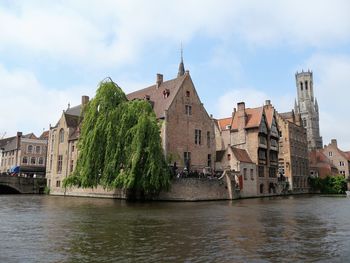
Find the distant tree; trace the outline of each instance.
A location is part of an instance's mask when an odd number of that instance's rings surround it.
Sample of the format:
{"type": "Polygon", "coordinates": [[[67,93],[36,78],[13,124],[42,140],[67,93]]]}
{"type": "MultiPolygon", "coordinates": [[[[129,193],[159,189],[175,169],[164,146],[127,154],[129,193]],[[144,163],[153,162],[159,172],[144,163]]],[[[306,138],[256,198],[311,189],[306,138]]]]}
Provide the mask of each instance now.
{"type": "Polygon", "coordinates": [[[318,191],[319,191],[324,194],[344,194],[347,189],[347,183],[345,178],[341,175],[336,175],[338,176],[328,176],[324,178],[310,178],[310,184],[313,190],[318,191]]]}
{"type": "Polygon", "coordinates": [[[122,188],[148,195],[156,194],[163,189],[167,189],[170,183],[170,173],[165,160],[161,144],[160,130],[153,110],[149,102],[140,100],[128,101],[123,91],[110,78],[100,83],[95,97],[83,109],[84,114],[78,146],[79,154],[76,168],[72,174],[64,180],[64,186],[76,186],[86,188],[100,185],[107,189],[122,188]]]}

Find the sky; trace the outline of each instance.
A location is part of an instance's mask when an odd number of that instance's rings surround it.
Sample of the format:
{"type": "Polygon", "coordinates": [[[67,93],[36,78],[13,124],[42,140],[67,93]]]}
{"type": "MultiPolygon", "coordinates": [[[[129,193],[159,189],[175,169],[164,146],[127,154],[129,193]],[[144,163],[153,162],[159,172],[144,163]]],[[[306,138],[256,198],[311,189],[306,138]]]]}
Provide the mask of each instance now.
{"type": "Polygon", "coordinates": [[[314,90],[320,109],[320,128],[324,144],[328,144],[332,138],[336,138],[341,149],[350,151],[350,121],[347,115],[350,93],[350,0],[311,0],[307,1],[293,0],[214,0],[167,0],[128,1],[108,0],[59,0],[55,1],[17,0],[0,0],[0,138],[14,135],[18,131],[40,135],[42,131],[56,124],[62,113],[69,106],[79,105],[82,95],[94,96],[99,82],[109,76],[127,93],[155,84],[156,73],[162,73],[165,80],[176,77],[182,43],[185,68],[189,70],[197,91],[209,114],[219,118],[230,116],[233,108],[241,101],[245,101],[247,107],[260,107],[268,98],[279,112],[291,111],[296,95],[295,72],[303,70],[313,70],[314,90]]]}

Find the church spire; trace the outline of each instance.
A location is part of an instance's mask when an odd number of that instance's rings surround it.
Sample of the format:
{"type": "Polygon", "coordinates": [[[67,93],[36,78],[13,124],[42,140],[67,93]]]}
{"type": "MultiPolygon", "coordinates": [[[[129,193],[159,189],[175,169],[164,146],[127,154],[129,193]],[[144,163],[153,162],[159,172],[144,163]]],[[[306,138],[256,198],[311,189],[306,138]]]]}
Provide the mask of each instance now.
{"type": "Polygon", "coordinates": [[[181,60],[179,65],[178,74],[177,76],[179,77],[184,75],[185,71],[183,60],[183,52],[182,43],[181,46],[181,60]]]}

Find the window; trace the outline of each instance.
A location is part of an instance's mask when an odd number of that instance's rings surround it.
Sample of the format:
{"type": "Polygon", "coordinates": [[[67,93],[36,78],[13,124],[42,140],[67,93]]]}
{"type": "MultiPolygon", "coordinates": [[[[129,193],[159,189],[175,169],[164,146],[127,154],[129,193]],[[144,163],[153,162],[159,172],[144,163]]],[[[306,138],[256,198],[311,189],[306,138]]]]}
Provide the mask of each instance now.
{"type": "Polygon", "coordinates": [[[331,158],[333,156],[332,152],[329,152],[328,154],[331,158]]]}
{"type": "Polygon", "coordinates": [[[247,180],[247,168],[244,168],[243,170],[243,174],[244,180],[247,180]]]}
{"type": "Polygon", "coordinates": [[[70,172],[73,172],[74,166],[74,160],[71,160],[70,163],[70,172]]]}
{"type": "Polygon", "coordinates": [[[341,166],[344,166],[344,162],[342,161],[341,160],[339,165],[341,166]]]}
{"type": "Polygon", "coordinates": [[[64,131],[62,128],[59,133],[59,143],[63,143],[64,141],[64,131]]]}
{"type": "Polygon", "coordinates": [[[306,127],[307,127],[307,120],[305,119],[303,119],[303,126],[306,127]]]}
{"type": "Polygon", "coordinates": [[[305,90],[308,90],[308,81],[305,81],[305,90]]]}
{"type": "Polygon", "coordinates": [[[51,148],[51,151],[53,151],[54,139],[54,134],[52,134],[51,148]]]}
{"type": "Polygon", "coordinates": [[[60,187],[60,181],[58,181],[60,180],[56,181],[56,187],[60,187]]]}
{"type": "Polygon", "coordinates": [[[211,167],[211,154],[208,154],[207,166],[210,167],[211,167]]]}
{"type": "Polygon", "coordinates": [[[264,192],[264,185],[262,184],[260,184],[260,194],[263,194],[264,192]]]}
{"type": "Polygon", "coordinates": [[[53,156],[51,153],[50,158],[50,170],[52,170],[52,168],[53,156]]]}
{"type": "Polygon", "coordinates": [[[190,105],[185,105],[185,111],[186,115],[190,116],[191,114],[192,116],[192,106],[190,105]]]}
{"type": "Polygon", "coordinates": [[[75,145],[73,144],[72,144],[72,151],[73,153],[75,149],[75,145]]]}
{"type": "Polygon", "coordinates": [[[301,81],[300,84],[301,91],[303,91],[303,83],[301,81]]]}
{"type": "Polygon", "coordinates": [[[22,160],[23,165],[24,164],[27,164],[28,163],[28,159],[25,155],[22,160]]]}
{"type": "Polygon", "coordinates": [[[226,125],[225,128],[226,129],[228,130],[231,129],[231,125],[226,125]]]}
{"type": "Polygon", "coordinates": [[[41,147],[40,146],[36,146],[35,149],[35,151],[38,155],[40,153],[41,149],[41,147]]]}
{"type": "Polygon", "coordinates": [[[185,166],[189,171],[191,158],[191,153],[189,152],[184,152],[184,164],[185,166]]]}
{"type": "Polygon", "coordinates": [[[44,163],[44,158],[43,157],[39,157],[39,162],[38,160],[39,165],[43,165],[44,163]]]}
{"type": "Polygon", "coordinates": [[[33,151],[33,146],[32,145],[28,145],[27,151],[28,153],[32,153],[33,151]]]}
{"type": "Polygon", "coordinates": [[[201,145],[201,130],[195,129],[195,144],[197,145],[201,145]]]}
{"type": "Polygon", "coordinates": [[[210,143],[211,145],[210,140],[211,142],[210,137],[210,133],[208,130],[207,135],[207,145],[209,149],[210,147],[210,143]]]}
{"type": "Polygon", "coordinates": [[[258,173],[259,177],[264,177],[264,166],[259,165],[258,168],[258,173]]]}
{"type": "Polygon", "coordinates": [[[60,173],[62,172],[62,166],[63,156],[61,155],[58,156],[57,168],[57,172],[60,173]]]}
{"type": "Polygon", "coordinates": [[[30,162],[32,164],[36,164],[36,158],[35,157],[31,157],[30,162]]]}
{"type": "Polygon", "coordinates": [[[190,97],[190,91],[186,91],[186,97],[190,97]]]}
{"type": "Polygon", "coordinates": [[[254,169],[250,169],[250,176],[251,180],[254,180],[254,169]]]}
{"type": "Polygon", "coordinates": [[[227,154],[227,160],[231,160],[231,154],[227,154]]]}
{"type": "Polygon", "coordinates": [[[274,167],[270,167],[269,170],[269,177],[272,178],[277,177],[277,169],[274,167]]]}
{"type": "Polygon", "coordinates": [[[266,151],[261,149],[258,150],[258,155],[260,160],[266,160],[266,151]]]}

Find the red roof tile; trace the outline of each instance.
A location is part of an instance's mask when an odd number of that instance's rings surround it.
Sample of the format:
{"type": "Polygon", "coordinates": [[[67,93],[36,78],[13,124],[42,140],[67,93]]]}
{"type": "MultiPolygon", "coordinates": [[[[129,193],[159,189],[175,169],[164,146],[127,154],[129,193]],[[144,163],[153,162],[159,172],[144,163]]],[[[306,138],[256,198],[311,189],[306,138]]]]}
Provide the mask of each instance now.
{"type": "Polygon", "coordinates": [[[253,163],[246,150],[233,147],[231,147],[232,150],[234,155],[238,161],[248,163],[253,163]]]}

